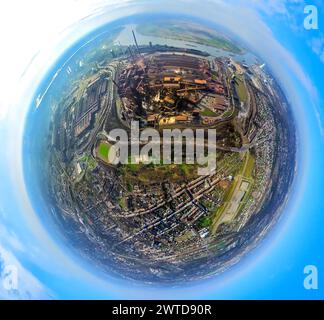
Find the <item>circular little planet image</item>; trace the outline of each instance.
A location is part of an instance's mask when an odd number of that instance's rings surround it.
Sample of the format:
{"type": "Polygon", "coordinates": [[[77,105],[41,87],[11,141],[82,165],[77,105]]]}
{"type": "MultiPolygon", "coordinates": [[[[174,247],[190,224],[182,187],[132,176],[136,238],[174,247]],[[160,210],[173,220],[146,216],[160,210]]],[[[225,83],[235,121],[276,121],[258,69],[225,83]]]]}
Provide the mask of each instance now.
{"type": "Polygon", "coordinates": [[[53,73],[41,86],[36,106],[28,117],[25,138],[25,150],[30,156],[25,158],[25,176],[34,207],[41,213],[44,223],[55,226],[56,231],[73,251],[92,263],[94,267],[112,276],[152,284],[176,284],[204,279],[221,273],[240,261],[241,257],[255,247],[277,221],[287,200],[294,176],[296,151],[295,124],[287,99],[268,66],[239,40],[210,24],[165,16],[155,19],[140,19],[132,18],[131,22],[116,22],[82,40],[78,48],[61,59],[53,73]],[[211,132],[215,133],[215,152],[208,154],[211,132]],[[209,162],[216,165],[211,170],[203,170],[209,162]],[[206,160],[204,165],[197,160],[206,160]]]}

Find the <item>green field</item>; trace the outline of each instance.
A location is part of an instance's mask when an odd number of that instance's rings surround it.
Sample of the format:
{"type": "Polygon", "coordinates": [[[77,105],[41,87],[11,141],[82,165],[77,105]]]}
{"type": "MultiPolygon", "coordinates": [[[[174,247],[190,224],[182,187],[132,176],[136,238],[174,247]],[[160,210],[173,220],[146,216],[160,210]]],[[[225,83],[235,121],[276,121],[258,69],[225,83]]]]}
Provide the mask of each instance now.
{"type": "Polygon", "coordinates": [[[202,116],[211,117],[216,117],[217,115],[217,114],[208,108],[205,108],[201,113],[202,116]]]}
{"type": "Polygon", "coordinates": [[[244,83],[243,79],[242,79],[238,77],[236,79],[237,85],[236,83],[236,88],[240,101],[247,103],[248,99],[248,95],[246,87],[244,83]]]}
{"type": "Polygon", "coordinates": [[[138,164],[131,163],[123,165],[119,168],[119,173],[123,178],[127,185],[129,183],[131,184],[140,182],[148,185],[165,181],[178,182],[189,181],[197,177],[197,166],[193,165],[181,164],[182,165],[168,164],[164,165],[151,163],[152,164],[138,164]]]}
{"type": "Polygon", "coordinates": [[[111,146],[110,144],[103,142],[101,142],[98,148],[98,154],[101,159],[107,162],[108,161],[108,157],[111,146]]]}
{"type": "Polygon", "coordinates": [[[118,202],[118,203],[122,209],[122,210],[126,210],[127,208],[127,206],[126,199],[123,197],[119,199],[118,202]]]}
{"type": "Polygon", "coordinates": [[[204,228],[208,228],[212,225],[213,221],[211,217],[209,216],[201,218],[199,222],[198,221],[199,227],[204,228]]]}
{"type": "Polygon", "coordinates": [[[249,154],[248,160],[246,161],[248,161],[245,169],[244,176],[245,178],[249,179],[251,178],[253,174],[253,170],[255,165],[255,157],[253,155],[249,154]]]}

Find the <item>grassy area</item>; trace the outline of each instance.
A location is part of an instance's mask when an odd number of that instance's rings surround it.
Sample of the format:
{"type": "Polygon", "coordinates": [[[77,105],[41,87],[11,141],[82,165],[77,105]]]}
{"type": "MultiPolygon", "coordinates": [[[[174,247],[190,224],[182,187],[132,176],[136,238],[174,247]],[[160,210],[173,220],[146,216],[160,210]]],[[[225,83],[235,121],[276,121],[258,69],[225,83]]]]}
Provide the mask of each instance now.
{"type": "Polygon", "coordinates": [[[131,184],[140,182],[147,185],[161,182],[165,181],[178,182],[189,181],[197,177],[197,166],[184,164],[178,165],[170,164],[172,165],[155,164],[153,163],[145,165],[146,164],[136,164],[128,163],[130,164],[122,165],[119,169],[119,173],[123,178],[125,182],[131,184]]]}
{"type": "Polygon", "coordinates": [[[236,77],[237,84],[236,85],[237,92],[240,100],[241,101],[245,103],[248,101],[248,96],[247,89],[244,82],[242,78],[238,77],[236,77]]]}
{"type": "Polygon", "coordinates": [[[121,198],[118,200],[118,204],[119,204],[122,210],[126,210],[127,209],[127,205],[126,200],[123,196],[123,198],[121,198]]]}
{"type": "Polygon", "coordinates": [[[191,175],[192,173],[193,165],[184,164],[180,164],[182,165],[179,165],[179,169],[182,174],[182,176],[187,177],[191,175]]]}
{"type": "Polygon", "coordinates": [[[213,219],[209,216],[205,217],[202,217],[199,221],[198,223],[199,227],[204,228],[208,228],[212,225],[213,221],[213,219]]]}
{"type": "Polygon", "coordinates": [[[100,143],[98,153],[99,151],[99,155],[103,158],[108,159],[109,151],[111,146],[109,144],[105,143],[100,143]]]}
{"type": "Polygon", "coordinates": [[[97,148],[97,157],[99,158],[106,163],[109,164],[108,157],[109,157],[109,153],[111,148],[111,145],[109,143],[105,142],[101,142],[97,148]]]}
{"type": "Polygon", "coordinates": [[[253,173],[253,171],[255,164],[255,157],[253,155],[249,154],[249,156],[247,162],[246,168],[244,173],[244,177],[248,179],[252,177],[253,173]]]}
{"type": "Polygon", "coordinates": [[[232,107],[230,108],[223,113],[222,118],[227,118],[231,116],[235,117],[235,115],[236,117],[238,113],[237,109],[234,108],[233,110],[233,107],[232,107]]]}
{"type": "Polygon", "coordinates": [[[81,159],[81,161],[86,163],[86,169],[91,171],[97,167],[97,163],[95,159],[90,155],[84,155],[81,159]]]}
{"type": "Polygon", "coordinates": [[[127,183],[127,191],[131,193],[132,191],[133,193],[133,185],[131,183],[127,183]]]}
{"type": "Polygon", "coordinates": [[[207,108],[205,108],[201,113],[202,116],[212,117],[216,117],[217,115],[216,113],[211,110],[207,108]]]}

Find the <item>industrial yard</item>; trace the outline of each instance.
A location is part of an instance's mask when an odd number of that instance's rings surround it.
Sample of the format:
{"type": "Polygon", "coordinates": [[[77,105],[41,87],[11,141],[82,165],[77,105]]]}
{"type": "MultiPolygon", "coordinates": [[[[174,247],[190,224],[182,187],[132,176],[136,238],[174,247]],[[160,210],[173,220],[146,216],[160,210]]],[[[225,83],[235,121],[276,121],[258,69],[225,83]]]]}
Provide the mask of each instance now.
{"type": "Polygon", "coordinates": [[[53,118],[53,132],[49,146],[50,158],[48,168],[51,181],[49,191],[55,212],[62,216],[60,223],[73,222],[87,243],[87,250],[100,261],[118,274],[127,274],[134,279],[143,279],[149,282],[159,280],[172,282],[170,275],[177,274],[181,279],[203,278],[222,270],[236,251],[240,251],[248,235],[253,233],[260,219],[271,209],[267,204],[283,202],[280,190],[273,192],[274,184],[284,188],[290,178],[279,173],[289,163],[288,138],[289,125],[282,93],[273,78],[259,65],[248,65],[234,60],[231,56],[215,57],[204,51],[149,43],[139,44],[133,31],[134,44],[109,53],[110,58],[99,64],[92,73],[82,79],[69,95],[63,98],[53,118]],[[119,127],[129,132],[134,121],[138,122],[140,130],[151,128],[161,132],[165,129],[217,129],[217,170],[208,176],[197,176],[197,164],[166,164],[159,162],[146,164],[140,160],[136,163],[112,165],[107,159],[114,141],[108,132],[119,127]]]}

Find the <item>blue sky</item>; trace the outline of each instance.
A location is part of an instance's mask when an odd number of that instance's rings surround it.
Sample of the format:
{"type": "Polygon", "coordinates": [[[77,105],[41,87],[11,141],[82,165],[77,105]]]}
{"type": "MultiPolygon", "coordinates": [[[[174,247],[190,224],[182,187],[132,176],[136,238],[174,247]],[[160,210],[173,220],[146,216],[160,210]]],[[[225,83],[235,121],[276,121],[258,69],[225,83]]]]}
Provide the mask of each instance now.
{"type": "MultiPolygon", "coordinates": [[[[31,17],[37,6],[43,27],[41,31],[26,20],[26,30],[15,30],[8,19],[1,19],[8,24],[4,38],[13,53],[1,53],[0,70],[8,70],[8,77],[1,76],[0,84],[4,90],[0,94],[0,140],[5,151],[0,159],[0,275],[3,265],[16,265],[19,273],[19,289],[9,292],[3,288],[0,277],[0,298],[63,298],[191,298],[218,299],[323,298],[324,272],[324,234],[321,229],[324,224],[324,205],[323,201],[324,179],[324,104],[322,75],[324,70],[324,7],[319,0],[306,2],[318,6],[319,18],[319,30],[306,30],[303,26],[305,1],[294,0],[244,1],[207,0],[202,3],[195,0],[167,1],[102,1],[47,1],[51,11],[39,1],[34,0],[24,9],[31,17]],[[144,12],[165,12],[166,7],[171,11],[196,16],[216,22],[236,34],[267,63],[282,86],[291,104],[298,126],[300,144],[295,186],[282,218],[263,243],[234,268],[220,277],[183,289],[139,287],[111,279],[104,279],[77,257],[72,255],[57,239],[53,239],[32,208],[26,192],[22,172],[22,158],[19,153],[23,143],[22,137],[25,118],[34,96],[47,68],[76,40],[100,24],[128,15],[144,12]],[[303,288],[303,270],[306,265],[316,265],[319,270],[319,290],[308,291],[303,288]],[[68,7],[73,14],[64,13],[60,22],[52,20],[53,12],[61,12],[68,7]],[[27,50],[18,50],[23,44],[27,50]],[[51,43],[45,35],[51,35],[51,43]]],[[[1,7],[0,21],[4,12],[6,16],[14,13],[13,8],[3,3],[1,7]]]]}

